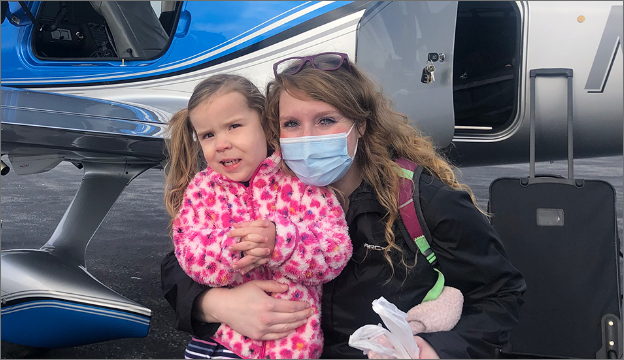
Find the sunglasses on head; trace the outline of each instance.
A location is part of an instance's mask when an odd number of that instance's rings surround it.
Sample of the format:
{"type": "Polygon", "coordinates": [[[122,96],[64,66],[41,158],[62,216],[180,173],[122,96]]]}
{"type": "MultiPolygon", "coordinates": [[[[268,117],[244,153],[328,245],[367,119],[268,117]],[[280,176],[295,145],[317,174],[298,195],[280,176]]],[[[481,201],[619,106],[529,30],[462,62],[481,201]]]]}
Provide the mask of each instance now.
{"type": "Polygon", "coordinates": [[[333,71],[339,69],[344,63],[350,70],[349,60],[347,54],[335,52],[327,52],[309,56],[297,57],[292,57],[281,60],[275,63],[273,67],[275,78],[278,79],[280,75],[294,75],[301,71],[301,70],[308,61],[314,69],[325,71],[333,71]]]}

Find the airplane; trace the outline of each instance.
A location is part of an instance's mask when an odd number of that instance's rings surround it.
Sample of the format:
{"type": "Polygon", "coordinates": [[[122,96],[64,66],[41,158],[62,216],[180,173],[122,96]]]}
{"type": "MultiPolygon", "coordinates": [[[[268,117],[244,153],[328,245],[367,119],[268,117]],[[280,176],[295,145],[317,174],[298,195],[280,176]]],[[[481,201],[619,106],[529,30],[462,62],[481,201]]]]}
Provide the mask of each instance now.
{"type": "MultiPolygon", "coordinates": [[[[150,168],[163,168],[167,119],[176,111],[185,107],[194,86],[204,78],[217,73],[235,73],[248,77],[262,89],[273,76],[272,64],[285,57],[331,51],[344,52],[378,83],[402,113],[456,163],[462,166],[527,162],[529,157],[529,75],[531,69],[572,69],[574,82],[574,157],[583,158],[623,154],[622,65],[622,2],[613,1],[593,2],[471,1],[344,2],[262,1],[239,2],[163,1],[139,2],[89,1],[2,2],[1,49],[1,154],[3,175],[12,168],[19,176],[50,171],[63,160],[85,170],[82,184],[50,239],[39,249],[7,250],[1,251],[2,341],[40,348],[68,347],[121,338],[147,336],[150,324],[151,310],[116,293],[88,273],[85,260],[86,247],[113,204],[131,180],[150,168]]],[[[535,87],[537,161],[566,159],[566,79],[540,78],[535,87]]]]}

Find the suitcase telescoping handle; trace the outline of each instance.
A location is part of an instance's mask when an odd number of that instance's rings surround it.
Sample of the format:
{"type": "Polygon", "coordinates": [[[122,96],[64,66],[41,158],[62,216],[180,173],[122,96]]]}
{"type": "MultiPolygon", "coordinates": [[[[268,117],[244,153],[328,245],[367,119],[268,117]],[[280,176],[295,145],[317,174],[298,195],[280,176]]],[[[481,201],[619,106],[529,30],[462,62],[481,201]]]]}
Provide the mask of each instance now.
{"type": "Polygon", "coordinates": [[[560,182],[570,184],[574,184],[573,169],[573,70],[564,68],[546,68],[544,69],[534,69],[530,70],[530,104],[531,108],[530,113],[530,170],[529,183],[546,182],[560,182]],[[535,82],[537,76],[548,77],[566,77],[568,85],[567,90],[567,127],[568,149],[568,179],[547,179],[535,177],[535,99],[535,82]]]}

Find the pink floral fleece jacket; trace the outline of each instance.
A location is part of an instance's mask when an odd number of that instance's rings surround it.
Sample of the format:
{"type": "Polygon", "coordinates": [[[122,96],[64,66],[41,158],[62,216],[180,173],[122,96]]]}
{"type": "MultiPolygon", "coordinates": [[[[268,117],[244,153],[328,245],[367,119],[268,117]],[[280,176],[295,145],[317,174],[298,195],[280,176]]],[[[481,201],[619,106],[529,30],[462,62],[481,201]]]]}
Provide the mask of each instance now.
{"type": "Polygon", "coordinates": [[[231,180],[209,168],[196,174],[187,188],[180,210],[173,224],[173,236],[176,257],[184,271],[196,282],[215,287],[231,287],[256,279],[272,279],[289,286],[288,292],[271,294],[276,298],[309,302],[315,313],[308,318],[308,322],[286,338],[274,341],[253,340],[243,336],[223,323],[212,338],[243,358],[320,358],[323,345],[323,338],[320,326],[320,306],[323,284],[335,278],[346,265],[352,254],[352,246],[342,208],[334,194],[330,190],[306,185],[297,178],[282,171],[280,154],[276,152],[261,163],[252,178],[248,187],[231,180]],[[238,272],[232,270],[232,264],[241,258],[241,252],[228,252],[228,247],[238,242],[240,238],[229,238],[225,235],[233,229],[232,223],[266,219],[276,223],[276,242],[272,257],[266,265],[254,269],[243,276],[238,272]]]}

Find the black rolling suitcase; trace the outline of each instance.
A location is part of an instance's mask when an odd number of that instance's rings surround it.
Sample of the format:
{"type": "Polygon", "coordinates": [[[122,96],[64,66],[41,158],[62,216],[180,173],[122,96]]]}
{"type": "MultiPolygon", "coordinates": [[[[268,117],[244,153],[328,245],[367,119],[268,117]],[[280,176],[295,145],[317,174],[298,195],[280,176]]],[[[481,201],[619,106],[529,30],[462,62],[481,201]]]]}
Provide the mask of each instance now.
{"type": "Polygon", "coordinates": [[[494,180],[490,186],[489,210],[492,215],[491,222],[503,242],[512,262],[525,277],[528,289],[523,297],[524,303],[520,309],[520,322],[510,334],[510,347],[499,353],[499,357],[510,358],[622,358],[621,340],[622,336],[621,313],[622,290],[619,277],[620,265],[620,247],[617,229],[614,188],[606,181],[573,179],[572,84],[573,74],[571,69],[536,69],[530,71],[531,134],[530,147],[530,176],[526,178],[501,178],[494,180]],[[568,81],[568,178],[553,176],[535,176],[535,79],[539,76],[565,76],[568,81]]]}

